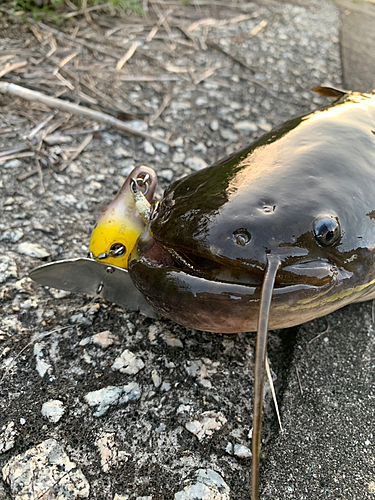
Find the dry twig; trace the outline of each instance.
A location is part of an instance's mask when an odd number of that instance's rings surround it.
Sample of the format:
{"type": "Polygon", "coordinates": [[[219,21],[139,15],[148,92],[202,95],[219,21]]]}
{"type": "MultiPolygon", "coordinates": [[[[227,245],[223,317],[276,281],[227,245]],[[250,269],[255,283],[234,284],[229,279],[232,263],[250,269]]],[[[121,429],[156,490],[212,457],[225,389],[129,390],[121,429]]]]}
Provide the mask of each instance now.
{"type": "Polygon", "coordinates": [[[117,63],[116,67],[116,71],[120,71],[126,62],[132,57],[136,50],[138,46],[138,43],[134,41],[128,50],[124,55],[117,63]]]}
{"type": "Polygon", "coordinates": [[[297,365],[296,364],[294,365],[295,367],[297,377],[300,390],[302,397],[303,395],[303,391],[300,379],[297,365]]]}
{"type": "Polygon", "coordinates": [[[153,142],[159,142],[167,145],[171,145],[163,139],[144,132],[135,130],[127,125],[122,121],[104,113],[90,109],[80,105],[64,101],[60,99],[48,96],[39,92],[33,91],[17,85],[5,82],[0,82],[0,93],[7,95],[13,95],[32,102],[38,102],[50,107],[58,109],[62,111],[69,112],[83,116],[98,121],[105,123],[131,135],[138,136],[153,142]]]}
{"type": "Polygon", "coordinates": [[[64,171],[69,165],[86,147],[91,141],[93,138],[94,134],[88,134],[90,135],[86,136],[74,153],[62,164],[60,168],[60,172],[64,171]]]}
{"type": "Polygon", "coordinates": [[[166,94],[163,99],[163,101],[161,105],[154,114],[150,117],[149,122],[151,124],[153,124],[156,120],[163,112],[169,104],[172,98],[172,95],[168,94],[166,94]]]}
{"type": "Polygon", "coordinates": [[[6,156],[0,158],[0,163],[3,163],[9,160],[17,159],[21,158],[32,157],[34,156],[34,152],[22,152],[14,154],[13,154],[6,156]]]}
{"type": "Polygon", "coordinates": [[[23,61],[21,62],[15,63],[11,65],[7,64],[6,65],[4,69],[0,71],[0,78],[13,71],[21,68],[27,65],[28,63],[27,61],[23,61]]]}

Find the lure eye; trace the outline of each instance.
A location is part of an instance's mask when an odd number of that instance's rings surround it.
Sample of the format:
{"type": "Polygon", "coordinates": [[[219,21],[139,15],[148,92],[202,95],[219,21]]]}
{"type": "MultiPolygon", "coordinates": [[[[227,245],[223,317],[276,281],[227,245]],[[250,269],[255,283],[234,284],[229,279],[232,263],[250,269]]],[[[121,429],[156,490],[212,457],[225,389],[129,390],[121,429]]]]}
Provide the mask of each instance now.
{"type": "Polygon", "coordinates": [[[237,245],[244,246],[250,241],[251,237],[250,233],[245,229],[241,228],[233,232],[233,240],[237,245]]]}
{"type": "Polygon", "coordinates": [[[341,233],[340,226],[337,219],[333,217],[329,216],[324,216],[315,220],[313,229],[315,237],[319,244],[323,246],[330,246],[334,244],[339,240],[341,233]]]}
{"type": "Polygon", "coordinates": [[[126,252],[126,248],[123,244],[119,243],[114,243],[111,247],[109,251],[109,255],[113,257],[122,257],[126,252]]]}

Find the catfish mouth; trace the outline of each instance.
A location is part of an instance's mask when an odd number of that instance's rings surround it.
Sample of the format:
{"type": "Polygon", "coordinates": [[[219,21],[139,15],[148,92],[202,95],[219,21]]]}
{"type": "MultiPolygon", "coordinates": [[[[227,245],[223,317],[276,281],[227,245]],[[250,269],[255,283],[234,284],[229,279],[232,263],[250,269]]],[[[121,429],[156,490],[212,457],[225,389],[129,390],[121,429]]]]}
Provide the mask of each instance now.
{"type": "MultiPolygon", "coordinates": [[[[220,283],[239,284],[254,288],[261,288],[264,278],[264,264],[258,263],[245,263],[233,261],[216,256],[212,259],[200,255],[171,248],[157,241],[148,233],[141,235],[138,241],[137,248],[140,258],[146,260],[149,266],[159,268],[163,267],[178,270],[189,275],[220,283]]],[[[293,264],[286,263],[284,267],[280,266],[274,281],[274,289],[282,289],[285,293],[289,287],[304,286],[317,288],[325,286],[336,281],[339,272],[338,268],[325,260],[311,259],[299,259],[297,263],[293,264]]],[[[278,257],[277,252],[274,257],[278,257]]]]}

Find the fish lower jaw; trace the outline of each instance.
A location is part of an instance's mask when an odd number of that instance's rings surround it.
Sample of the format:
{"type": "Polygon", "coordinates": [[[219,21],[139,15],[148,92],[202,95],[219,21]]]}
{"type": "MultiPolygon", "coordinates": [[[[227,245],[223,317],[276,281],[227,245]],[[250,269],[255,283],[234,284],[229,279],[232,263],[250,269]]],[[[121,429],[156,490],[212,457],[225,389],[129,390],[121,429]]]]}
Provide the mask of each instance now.
{"type": "MultiPolygon", "coordinates": [[[[173,265],[171,266],[171,259],[166,266],[170,267],[174,267],[194,276],[204,278],[212,281],[224,283],[239,284],[250,287],[257,287],[261,288],[263,282],[265,269],[260,264],[256,265],[251,265],[247,264],[241,268],[237,263],[233,270],[227,265],[222,265],[216,261],[212,261],[192,254],[183,253],[170,248],[166,248],[156,243],[160,250],[170,255],[173,261],[173,265]]],[[[274,289],[284,289],[301,285],[308,285],[316,287],[320,287],[334,282],[339,273],[339,271],[337,267],[327,262],[319,260],[307,260],[307,261],[281,267],[276,277],[274,285],[274,289]]],[[[160,262],[155,262],[159,267],[165,265],[160,262]]]]}

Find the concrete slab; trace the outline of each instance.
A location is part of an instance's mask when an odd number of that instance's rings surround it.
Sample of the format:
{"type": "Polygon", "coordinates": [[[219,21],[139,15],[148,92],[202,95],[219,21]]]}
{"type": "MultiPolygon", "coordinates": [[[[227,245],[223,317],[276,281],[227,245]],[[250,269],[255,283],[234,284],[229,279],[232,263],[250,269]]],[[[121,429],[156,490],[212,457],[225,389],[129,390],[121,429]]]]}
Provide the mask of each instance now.
{"type": "Polygon", "coordinates": [[[371,302],[360,304],[353,304],[322,319],[303,325],[298,331],[287,378],[281,398],[281,412],[285,432],[281,436],[276,426],[263,451],[261,477],[264,488],[260,499],[283,500],[287,499],[300,500],[330,499],[335,500],[362,500],[374,498],[375,486],[374,465],[375,461],[374,376],[375,331],[371,316],[371,302]],[[326,332],[316,338],[318,330],[326,332]]]}
{"type": "Polygon", "coordinates": [[[341,12],[340,39],[344,86],[349,90],[354,90],[363,92],[375,89],[375,0],[336,0],[341,12]]]}

